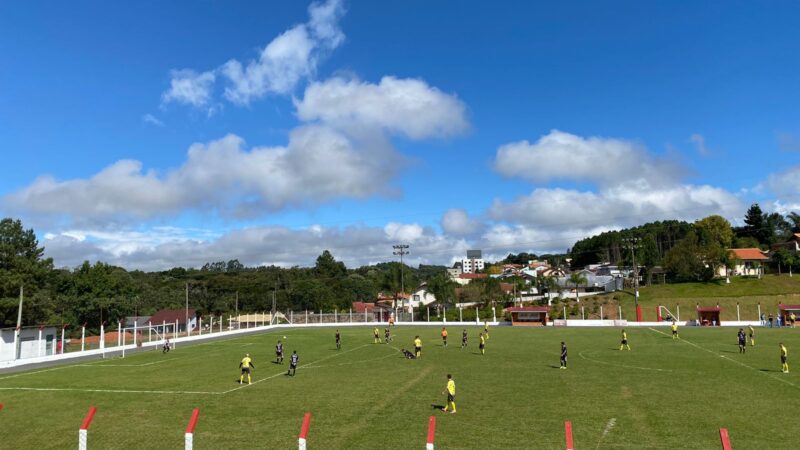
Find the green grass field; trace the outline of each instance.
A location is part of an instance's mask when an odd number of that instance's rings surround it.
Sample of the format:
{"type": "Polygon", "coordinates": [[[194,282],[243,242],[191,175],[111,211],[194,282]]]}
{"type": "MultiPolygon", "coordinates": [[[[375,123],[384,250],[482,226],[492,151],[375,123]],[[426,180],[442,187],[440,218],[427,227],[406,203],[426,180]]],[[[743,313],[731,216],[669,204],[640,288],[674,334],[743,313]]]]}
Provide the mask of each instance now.
{"type": "Polygon", "coordinates": [[[308,448],[424,448],[429,415],[437,415],[436,446],[445,449],[530,448],[564,448],[563,420],[573,422],[576,448],[719,448],[718,428],[728,427],[734,448],[797,448],[791,428],[800,406],[800,366],[792,366],[793,373],[780,373],[778,341],[787,344],[790,366],[800,349],[800,329],[756,329],[756,346],[739,355],[734,329],[681,328],[681,341],[672,341],[666,329],[628,329],[632,351],[618,351],[620,329],[536,328],[492,327],[485,357],[477,352],[477,327],[469,328],[470,346],[460,351],[460,328],[450,327],[450,347],[443,348],[436,327],[395,327],[393,345],[372,344],[371,328],[342,328],[343,350],[335,350],[332,329],[289,329],[183,346],[166,355],[152,350],[113,359],[89,361],[0,376],[0,447],[4,449],[69,448],[76,446],[77,429],[91,404],[99,408],[89,433],[89,448],[115,449],[173,449],[182,447],[184,429],[194,407],[202,410],[194,440],[197,449],[246,448],[295,448],[304,411],[313,412],[308,448]],[[287,354],[296,349],[302,359],[295,378],[283,376],[288,365],[273,364],[274,342],[285,334],[287,354]],[[443,390],[450,372],[457,383],[457,415],[435,411],[431,404],[444,404],[443,390]],[[255,358],[254,385],[238,385],[238,363],[247,351],[255,358]],[[423,336],[423,358],[416,360],[403,360],[398,348],[410,346],[415,333],[423,336]],[[569,347],[569,370],[558,370],[559,343],[564,339],[569,347]]]}

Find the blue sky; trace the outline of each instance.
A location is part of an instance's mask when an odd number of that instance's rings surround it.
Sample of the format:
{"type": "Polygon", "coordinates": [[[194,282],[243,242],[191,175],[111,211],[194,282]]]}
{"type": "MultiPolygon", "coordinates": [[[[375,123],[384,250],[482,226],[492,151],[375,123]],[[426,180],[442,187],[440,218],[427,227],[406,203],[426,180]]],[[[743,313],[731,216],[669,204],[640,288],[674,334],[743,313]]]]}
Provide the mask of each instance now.
{"type": "Polygon", "coordinates": [[[487,8],[485,2],[353,2],[331,0],[314,4],[299,2],[80,2],[72,4],[17,3],[0,6],[0,139],[6,170],[0,182],[0,212],[35,228],[49,255],[66,267],[98,259],[132,268],[157,269],[237,258],[248,264],[308,265],[326,247],[350,266],[391,259],[391,243],[410,243],[413,263],[449,263],[469,248],[482,248],[489,256],[522,251],[564,251],[578,238],[600,231],[667,218],[692,220],[716,213],[738,221],[749,204],[758,200],[766,210],[800,211],[800,86],[797,82],[800,6],[792,2],[604,2],[600,4],[509,2],[487,8]]]}

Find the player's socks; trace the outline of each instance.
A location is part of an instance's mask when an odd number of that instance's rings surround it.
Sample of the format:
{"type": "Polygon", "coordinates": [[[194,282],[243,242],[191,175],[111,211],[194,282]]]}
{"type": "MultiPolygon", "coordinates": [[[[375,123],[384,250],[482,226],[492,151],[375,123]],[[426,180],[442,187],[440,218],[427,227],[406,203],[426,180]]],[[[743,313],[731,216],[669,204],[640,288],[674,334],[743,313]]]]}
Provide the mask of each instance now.
{"type": "Polygon", "coordinates": [[[241,384],[243,381],[243,375],[241,376],[240,377],[239,383],[241,384]]]}

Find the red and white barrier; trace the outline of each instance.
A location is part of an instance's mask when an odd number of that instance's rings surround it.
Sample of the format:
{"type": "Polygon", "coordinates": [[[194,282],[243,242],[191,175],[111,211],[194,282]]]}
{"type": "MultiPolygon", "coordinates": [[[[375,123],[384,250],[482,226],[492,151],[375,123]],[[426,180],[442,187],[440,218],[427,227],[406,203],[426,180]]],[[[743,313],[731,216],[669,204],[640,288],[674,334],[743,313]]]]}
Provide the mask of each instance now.
{"type": "Polygon", "coordinates": [[[198,407],[193,410],[192,415],[186,429],[185,436],[185,450],[192,450],[193,446],[193,436],[194,432],[200,412],[198,407]]]}
{"type": "Polygon", "coordinates": [[[306,450],[307,436],[309,429],[311,417],[311,412],[305,413],[298,441],[299,445],[299,450],[306,450]]]}
{"type": "Polygon", "coordinates": [[[2,411],[4,405],[1,403],[0,404],[0,411],[2,411]]]}
{"type": "Polygon", "coordinates": [[[435,416],[429,416],[428,432],[427,437],[426,450],[433,450],[434,448],[435,429],[436,425],[436,421],[435,416]]]}
{"type": "Polygon", "coordinates": [[[92,406],[89,410],[79,430],[79,441],[78,446],[79,450],[86,450],[87,446],[88,430],[96,412],[96,407],[92,406]]]}
{"type": "Polygon", "coordinates": [[[720,428],[719,430],[722,447],[723,450],[732,450],[728,430],[725,428],[720,428]]]}
{"type": "Polygon", "coordinates": [[[566,449],[569,450],[574,450],[573,439],[572,425],[570,421],[565,421],[564,423],[565,429],[566,449]]]}

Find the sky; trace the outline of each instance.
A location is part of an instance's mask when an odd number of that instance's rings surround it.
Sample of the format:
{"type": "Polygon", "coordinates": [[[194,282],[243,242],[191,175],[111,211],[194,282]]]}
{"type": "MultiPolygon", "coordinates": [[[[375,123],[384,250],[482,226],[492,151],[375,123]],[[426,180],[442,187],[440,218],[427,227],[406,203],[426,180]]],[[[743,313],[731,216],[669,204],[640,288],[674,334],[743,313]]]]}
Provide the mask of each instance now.
{"type": "Polygon", "coordinates": [[[450,264],[471,249],[482,249],[486,259],[499,259],[510,252],[565,252],[579,239],[596,233],[666,219],[694,220],[717,213],[739,225],[748,206],[757,201],[765,211],[800,211],[800,31],[800,5],[796,2],[677,2],[673,1],[535,2],[426,1],[382,2],[331,0],[312,2],[204,2],[7,2],[0,5],[0,152],[4,168],[0,183],[0,216],[18,218],[33,229],[58,268],[100,261],[132,269],[159,270],[236,259],[247,265],[310,266],[325,248],[350,267],[393,260],[393,244],[409,244],[408,264],[450,264]]]}

